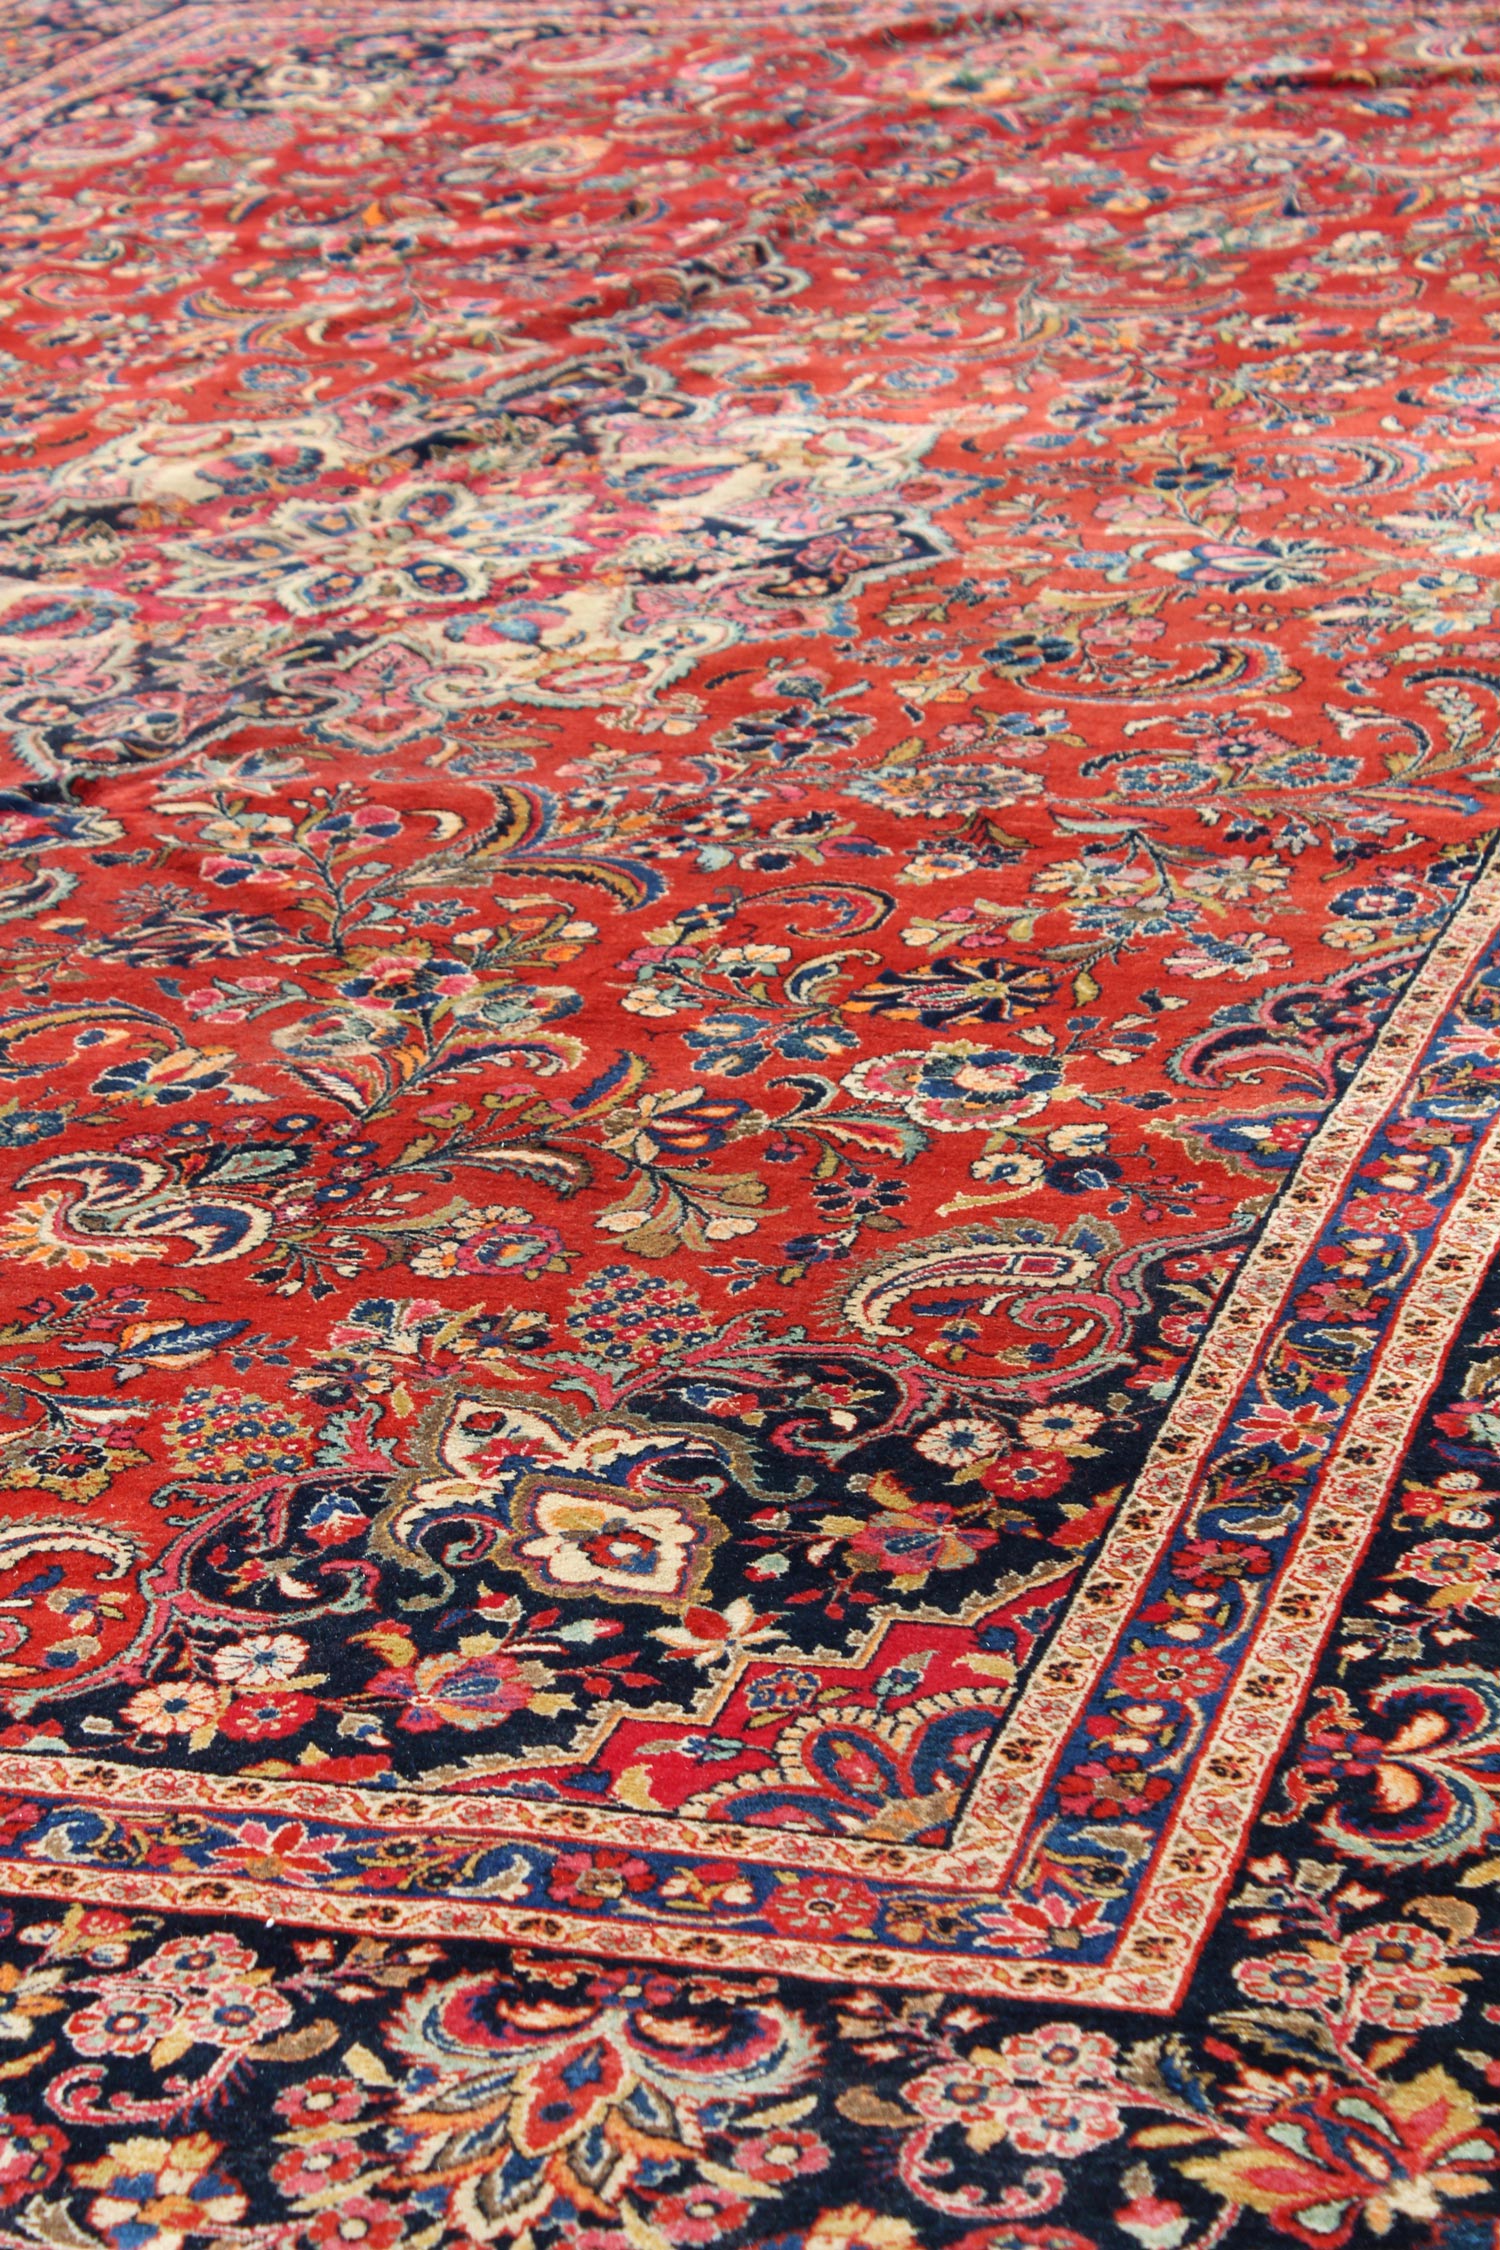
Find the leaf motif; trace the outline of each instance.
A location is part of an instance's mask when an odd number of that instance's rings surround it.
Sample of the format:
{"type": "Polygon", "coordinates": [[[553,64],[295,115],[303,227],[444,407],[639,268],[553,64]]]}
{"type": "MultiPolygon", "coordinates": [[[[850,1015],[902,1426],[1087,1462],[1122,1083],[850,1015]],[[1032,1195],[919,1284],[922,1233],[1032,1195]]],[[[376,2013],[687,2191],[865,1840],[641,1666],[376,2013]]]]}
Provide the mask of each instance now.
{"type": "Polygon", "coordinates": [[[925,1146],[927,1137],[919,1126],[904,1120],[894,1122],[857,1112],[844,1114],[832,1119],[820,1119],[818,1130],[828,1137],[870,1152],[892,1157],[901,1162],[907,1162],[925,1146]]]}
{"type": "Polygon", "coordinates": [[[1215,2027],[1237,2035],[1271,2052],[1305,2060],[1311,2052],[1321,2056],[1337,2057],[1338,2049],[1330,2029],[1321,2017],[1302,2010],[1247,2009],[1224,2012],[1213,2017],[1215,2027]]]}
{"type": "Polygon", "coordinates": [[[840,2114],[853,2123],[892,2127],[908,2131],[913,2123],[912,2112],[883,2099],[869,2087],[854,2087],[845,2090],[837,2096],[835,2105],[840,2114]]]}
{"type": "Polygon", "coordinates": [[[360,1114],[367,1105],[368,1096],[364,1085],[353,1076],[324,1065],[303,1064],[298,1066],[296,1074],[305,1082],[354,1113],[360,1114]]]}
{"type": "Polygon", "coordinates": [[[518,1145],[509,1147],[466,1150],[460,1159],[464,1166],[512,1173],[544,1183],[561,1197],[570,1198],[591,1183],[593,1169],[583,1156],[539,1146],[518,1145]]]}
{"type": "Polygon", "coordinates": [[[357,2042],[345,2050],[341,2059],[344,2065],[360,2083],[373,2089],[390,2089],[395,2083],[384,2063],[363,2044],[357,2042]]]}
{"type": "Polygon", "coordinates": [[[1189,2145],[1214,2136],[1212,2127],[1187,2124],[1164,2124],[1143,2128],[1131,2136],[1130,2145],[1135,2147],[1161,2148],[1189,2145]]]}
{"type": "Polygon", "coordinates": [[[1444,1895],[1425,1895],[1410,1901],[1408,1909],[1447,1933],[1455,1943],[1463,1945],[1473,1937],[1479,1921],[1478,1910],[1466,1902],[1444,1895]]]}
{"type": "Polygon", "coordinates": [[[249,2058],[258,2061],[293,2062],[306,2060],[325,2052],[335,2043],[338,2036],[338,2027],[328,2019],[318,2018],[305,2026],[262,2043],[249,2050],[249,2058]]]}

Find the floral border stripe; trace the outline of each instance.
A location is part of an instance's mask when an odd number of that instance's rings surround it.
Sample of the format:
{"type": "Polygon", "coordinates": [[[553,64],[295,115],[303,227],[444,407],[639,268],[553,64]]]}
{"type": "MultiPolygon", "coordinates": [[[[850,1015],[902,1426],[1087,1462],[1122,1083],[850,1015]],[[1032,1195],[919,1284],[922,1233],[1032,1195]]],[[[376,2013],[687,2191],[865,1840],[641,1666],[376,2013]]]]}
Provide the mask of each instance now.
{"type": "Polygon", "coordinates": [[[208,1780],[19,1752],[0,1759],[0,1779],[42,1802],[14,1808],[4,1827],[9,1883],[18,1892],[217,1912],[237,1910],[351,1929],[488,1936],[551,1947],[603,1943],[623,1955],[1170,2010],[1195,1958],[1334,1611],[1472,1292],[1500,1238],[1500,1069],[1471,1068],[1466,1092],[1449,1066],[1476,1048],[1457,1018],[1464,993],[1500,971],[1500,867],[1483,871],[1277,1205],[1186,1381],[1132,1497],[990,1761],[952,1849],[941,1852],[732,1830],[501,1800],[462,1808],[440,1795],[208,1780]],[[1072,1818],[1059,1755],[1102,1712],[1160,1590],[1173,1542],[1203,1545],[1204,1514],[1233,1554],[1233,1464],[1248,1428],[1273,1487],[1292,1492],[1279,1557],[1252,1573],[1221,1694],[1189,1698],[1195,1722],[1173,1747],[1176,1781],[1133,1814],[1133,1830],[1156,1829],[1123,1929],[1100,1921],[1066,1930],[1067,1957],[1041,1958],[1035,1932],[998,1893],[1010,1857],[1046,1922],[1048,1825],[1072,1818]],[[1390,1289],[1382,1310],[1356,1322],[1344,1359],[1359,1381],[1342,1404],[1287,1423],[1273,1393],[1299,1332],[1299,1294],[1345,1254],[1352,1228],[1361,1264],[1383,1266],[1390,1289]],[[1411,1150],[1405,1173],[1427,1189],[1388,1211],[1364,1180],[1372,1165],[1411,1150]],[[737,1856],[750,1861],[757,1892],[748,1910],[726,1899],[737,1856]],[[1266,1427],[1294,1432],[1287,1444],[1263,1441],[1266,1427]]]}

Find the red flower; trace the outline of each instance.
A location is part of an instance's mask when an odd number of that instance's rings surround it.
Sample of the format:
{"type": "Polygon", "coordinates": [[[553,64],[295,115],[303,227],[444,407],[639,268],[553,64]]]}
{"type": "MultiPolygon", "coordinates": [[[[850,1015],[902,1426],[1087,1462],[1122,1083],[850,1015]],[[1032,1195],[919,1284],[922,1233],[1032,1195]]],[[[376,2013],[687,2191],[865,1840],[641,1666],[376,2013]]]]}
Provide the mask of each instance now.
{"type": "Polygon", "coordinates": [[[988,1465],[978,1479],[984,1489],[997,1497],[1018,1500],[1047,1498],[1067,1483],[1072,1473],[1072,1462],[1066,1453],[1056,1449],[1047,1451],[1021,1450],[1004,1456],[988,1465]]]}
{"type": "Polygon", "coordinates": [[[359,2250],[387,2250],[400,2241],[405,2228],[404,2219],[392,2207],[365,2196],[342,2197],[333,2208],[322,2210],[307,2224],[305,2240],[317,2250],[359,2250]]]}
{"type": "Polygon", "coordinates": [[[14,1797],[0,1797],[0,1845],[14,1844],[43,1818],[43,1808],[37,1802],[14,1797]]]}
{"type": "Polygon", "coordinates": [[[1208,1589],[1215,1589],[1238,1579],[1265,1575],[1271,1567],[1271,1555],[1260,1545],[1209,1539],[1187,1542],[1172,1558],[1172,1573],[1176,1577],[1208,1589]]]}
{"type": "Polygon", "coordinates": [[[1227,1667],[1208,1653],[1176,1646],[1148,1647],[1139,1644],[1116,1665],[1110,1686],[1130,1696],[1186,1701],[1213,1695],[1227,1677],[1227,1667]]]}
{"type": "Polygon", "coordinates": [[[931,1502],[875,1517],[849,1539],[848,1554],[854,1566],[891,1572],[894,1576],[918,1575],[934,1569],[963,1569],[974,1560],[977,1553],[995,1543],[995,1533],[955,1523],[953,1510],[943,1503],[931,1502]]]}
{"type": "Polygon", "coordinates": [[[263,1881],[325,1882],[333,1872],[328,1857],[333,1841],[320,1842],[299,1819],[277,1822],[247,1818],[221,1845],[215,1859],[216,1868],[226,1873],[239,1872],[263,1881]]]}
{"type": "Polygon", "coordinates": [[[233,1739],[249,1741],[283,1738],[297,1732],[315,1716],[318,1707],[315,1699],[299,1691],[268,1688],[235,1699],[221,1715],[218,1723],[222,1732],[233,1739]]]}
{"type": "Polygon", "coordinates": [[[50,2124],[36,2122],[25,2114],[0,2117],[0,2208],[8,2208],[46,2189],[58,2174],[66,2142],[64,2135],[50,2124]]]}
{"type": "Polygon", "coordinates": [[[1081,1548],[1091,1545],[1105,1529],[1113,1512],[1114,1502],[1110,1500],[1086,1509],[1066,1522],[1050,1535],[1050,1544],[1067,1549],[1081,1548]]]}
{"type": "Polygon", "coordinates": [[[1438,1215],[1436,1206],[1420,1195],[1389,1192],[1383,1194],[1363,1195],[1353,1199],[1342,1214],[1340,1233],[1375,1234],[1405,1234],[1415,1232],[1432,1224],[1438,1215]]]}
{"type": "Polygon", "coordinates": [[[1319,1324],[1376,1324],[1383,1316],[1388,1301],[1384,1296],[1358,1289],[1352,1289],[1333,1281],[1324,1281],[1303,1292],[1295,1301],[1294,1312],[1299,1320],[1319,1324]]]}
{"type": "Polygon", "coordinates": [[[559,1903],[607,1907],[628,1896],[650,1890],[655,1879],[647,1862],[619,1850],[602,1850],[591,1854],[577,1853],[558,1858],[552,1870],[548,1894],[559,1903]]]}
{"type": "Polygon", "coordinates": [[[779,1934],[839,1939],[851,1936],[867,1936],[873,1930],[877,1904],[874,1894],[860,1881],[836,1875],[811,1874],[806,1876],[782,1875],[762,1910],[779,1934]]]}
{"type": "Polygon", "coordinates": [[[1046,1891],[1032,1898],[1011,1898],[1000,1908],[982,1911],[978,1918],[991,1941],[1019,1951],[1026,1957],[1056,1952],[1057,1944],[1076,1945],[1080,1938],[1111,1934],[1101,1900],[1073,1900],[1056,1891],[1046,1891]]]}
{"type": "Polygon", "coordinates": [[[1117,1817],[1142,1814],[1171,1793],[1171,1783],[1165,1776],[1147,1775],[1134,1759],[1118,1757],[1086,1762],[1061,1778],[1058,1785],[1058,1798],[1063,1810],[1072,1817],[1117,1817]]]}
{"type": "Polygon", "coordinates": [[[1337,2250],[1350,2239],[1360,2218],[1378,2236],[1389,2232],[1397,2214],[1412,2221],[1439,2218],[1443,2199],[1481,2193],[1487,2183],[1478,2175],[1500,2163],[1500,2136],[1480,2122],[1480,2112],[1468,2094],[1439,2068],[1405,2084],[1382,2088],[1334,2087],[1251,2121],[1246,2142],[1225,2153],[1185,2160],[1180,2170],[1242,2207],[1259,2211],[1280,2231],[1317,2250],[1337,2250]]]}

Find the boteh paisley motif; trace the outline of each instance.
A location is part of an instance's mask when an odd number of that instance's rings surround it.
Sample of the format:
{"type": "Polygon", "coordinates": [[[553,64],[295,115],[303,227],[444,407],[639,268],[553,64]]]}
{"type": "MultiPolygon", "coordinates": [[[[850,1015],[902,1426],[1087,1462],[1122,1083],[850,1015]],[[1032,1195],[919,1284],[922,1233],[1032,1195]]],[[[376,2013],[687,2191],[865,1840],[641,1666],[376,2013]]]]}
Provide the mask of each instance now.
{"type": "Polygon", "coordinates": [[[1481,0],[1068,1],[925,16],[903,1],[680,6],[35,0],[0,28],[0,2238],[15,2249],[1009,2250],[1494,2249],[1497,2219],[1500,1497],[1500,602],[1497,36],[1481,0]]]}
{"type": "MultiPolygon", "coordinates": [[[[461,1398],[439,1412],[425,1475],[388,1507],[371,1531],[370,1546],[444,1582],[431,1598],[439,1602],[452,1588],[451,1575],[432,1560],[429,1543],[449,1525],[470,1527],[465,1560],[494,1559],[501,1569],[521,1575],[536,1591],[586,1600],[607,1594],[662,1606],[689,1605],[702,1591],[713,1552],[727,1529],[708,1504],[749,1451],[731,1432],[715,1443],[701,1433],[604,1419],[584,1428],[484,1399],[461,1398]]],[[[752,1469],[741,1469],[750,1497],[756,1495],[752,1469]]]]}

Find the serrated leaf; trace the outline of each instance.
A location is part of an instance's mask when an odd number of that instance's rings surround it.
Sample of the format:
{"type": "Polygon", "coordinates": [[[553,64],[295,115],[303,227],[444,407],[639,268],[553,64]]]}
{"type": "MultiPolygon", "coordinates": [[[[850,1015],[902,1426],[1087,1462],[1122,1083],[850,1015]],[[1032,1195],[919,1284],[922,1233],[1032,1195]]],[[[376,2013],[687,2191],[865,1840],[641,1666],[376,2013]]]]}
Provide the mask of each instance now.
{"type": "Polygon", "coordinates": [[[561,1196],[570,1197],[589,1184],[592,1176],[591,1168],[584,1158],[552,1149],[521,1147],[466,1151],[454,1162],[490,1170],[507,1171],[545,1183],[561,1196]]]}
{"type": "Polygon", "coordinates": [[[828,1137],[872,1153],[883,1154],[905,1163],[924,1146],[925,1135],[913,1128],[861,1115],[853,1119],[820,1120],[819,1130],[828,1137]]]}
{"type": "Polygon", "coordinates": [[[303,1080],[346,1108],[357,1113],[365,1109],[367,1098],[366,1090],[356,1079],[327,1067],[305,1064],[300,1066],[297,1073],[303,1080]]]}

